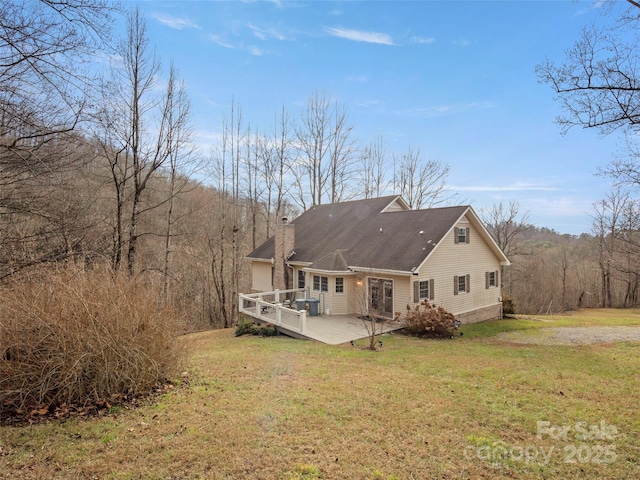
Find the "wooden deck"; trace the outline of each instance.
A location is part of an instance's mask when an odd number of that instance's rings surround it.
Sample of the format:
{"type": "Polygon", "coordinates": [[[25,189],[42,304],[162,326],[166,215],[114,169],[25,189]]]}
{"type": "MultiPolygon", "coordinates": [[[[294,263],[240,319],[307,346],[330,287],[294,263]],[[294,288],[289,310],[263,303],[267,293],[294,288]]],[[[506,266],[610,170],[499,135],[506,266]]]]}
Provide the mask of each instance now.
{"type": "MultiPolygon", "coordinates": [[[[295,332],[288,332],[286,328],[278,327],[279,330],[286,334],[299,338],[306,338],[318,341],[327,344],[336,345],[369,337],[369,334],[363,321],[355,316],[343,315],[334,315],[332,316],[323,315],[319,316],[307,316],[306,321],[306,331],[303,336],[295,332]]],[[[383,324],[376,324],[376,331],[382,330],[382,333],[386,333],[400,329],[402,326],[398,323],[389,321],[383,324]]]]}

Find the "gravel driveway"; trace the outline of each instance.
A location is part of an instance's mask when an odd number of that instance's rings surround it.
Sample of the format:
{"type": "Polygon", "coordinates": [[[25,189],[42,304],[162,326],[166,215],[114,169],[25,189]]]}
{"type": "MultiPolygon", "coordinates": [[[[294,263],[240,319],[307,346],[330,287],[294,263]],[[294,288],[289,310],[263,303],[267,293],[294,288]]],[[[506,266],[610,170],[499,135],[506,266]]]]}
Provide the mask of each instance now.
{"type": "Polygon", "coordinates": [[[613,326],[609,327],[557,327],[520,331],[502,332],[495,337],[501,341],[524,344],[557,345],[581,345],[616,342],[631,341],[640,341],[640,326],[613,326]]]}

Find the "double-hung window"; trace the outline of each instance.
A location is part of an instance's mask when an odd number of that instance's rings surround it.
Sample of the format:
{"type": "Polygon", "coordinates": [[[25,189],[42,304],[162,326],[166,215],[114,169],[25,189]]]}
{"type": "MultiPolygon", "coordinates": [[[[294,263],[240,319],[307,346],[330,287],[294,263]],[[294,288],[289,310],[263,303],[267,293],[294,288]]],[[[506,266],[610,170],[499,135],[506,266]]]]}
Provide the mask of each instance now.
{"type": "Polygon", "coordinates": [[[414,303],[418,303],[424,300],[434,300],[434,279],[428,279],[430,280],[414,281],[413,284],[414,290],[413,295],[414,299],[414,303]]]}
{"type": "Polygon", "coordinates": [[[454,295],[457,295],[461,293],[470,293],[470,274],[464,275],[454,276],[454,295]]]}
{"type": "Polygon", "coordinates": [[[425,299],[429,299],[429,281],[424,280],[426,281],[420,281],[419,284],[419,299],[421,300],[425,299]]]}
{"type": "Polygon", "coordinates": [[[315,291],[328,292],[328,277],[324,276],[314,275],[313,278],[313,290],[315,291]]]}
{"type": "Polygon", "coordinates": [[[490,288],[497,287],[498,285],[498,276],[499,272],[497,271],[491,271],[485,273],[485,285],[487,289],[490,288]]]}
{"type": "Polygon", "coordinates": [[[467,290],[466,276],[458,276],[458,293],[465,293],[467,290]]]}
{"type": "Polygon", "coordinates": [[[469,242],[469,227],[456,227],[454,231],[454,243],[457,244],[468,244],[469,242]]]}

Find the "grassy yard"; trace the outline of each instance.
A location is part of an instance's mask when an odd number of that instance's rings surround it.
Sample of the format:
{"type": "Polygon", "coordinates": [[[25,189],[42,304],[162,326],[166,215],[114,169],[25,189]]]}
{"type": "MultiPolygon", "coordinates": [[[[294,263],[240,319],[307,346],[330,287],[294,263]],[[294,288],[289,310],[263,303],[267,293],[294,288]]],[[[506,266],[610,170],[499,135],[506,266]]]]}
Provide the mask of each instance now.
{"type": "Polygon", "coordinates": [[[507,344],[493,338],[498,332],[555,326],[640,325],[640,311],[598,310],[580,312],[569,316],[497,321],[463,327],[464,336],[449,340],[422,340],[396,335],[384,337],[382,351],[365,351],[365,342],[337,347],[286,338],[234,337],[232,330],[206,332],[189,337],[192,354],[187,383],[136,409],[116,408],[101,418],[71,420],[30,426],[0,428],[0,479],[38,478],[153,479],[209,478],[216,479],[476,479],[525,478],[564,479],[640,479],[640,388],[640,342],[571,347],[507,344]]]}

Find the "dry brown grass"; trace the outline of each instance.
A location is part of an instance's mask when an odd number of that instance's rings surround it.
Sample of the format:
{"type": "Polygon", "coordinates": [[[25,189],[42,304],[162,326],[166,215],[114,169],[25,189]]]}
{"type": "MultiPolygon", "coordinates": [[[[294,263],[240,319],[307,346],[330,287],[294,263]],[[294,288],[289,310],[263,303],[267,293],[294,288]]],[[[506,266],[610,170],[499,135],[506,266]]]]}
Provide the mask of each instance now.
{"type": "Polygon", "coordinates": [[[124,395],[135,396],[149,391],[162,380],[174,377],[184,355],[176,338],[182,327],[173,312],[157,303],[157,295],[140,281],[105,271],[87,273],[73,267],[21,280],[0,291],[0,413],[16,410],[27,414],[34,409],[43,413],[64,406],[76,406],[124,395]]]}
{"type": "MultiPolygon", "coordinates": [[[[640,420],[636,414],[640,396],[635,384],[640,371],[637,359],[638,343],[579,347],[517,346],[502,343],[491,335],[468,335],[491,326],[462,326],[465,336],[450,340],[426,340],[394,335],[384,338],[384,349],[374,352],[348,345],[336,347],[285,338],[234,337],[232,329],[193,335],[189,387],[174,389],[151,403],[136,409],[122,409],[104,418],[3,429],[0,438],[0,479],[54,478],[59,479],[287,479],[300,478],[347,479],[624,479],[639,478],[640,420]],[[614,440],[580,440],[571,432],[566,441],[536,437],[536,421],[549,421],[552,425],[599,424],[600,420],[619,429],[614,440]],[[555,448],[549,464],[510,457],[483,459],[476,454],[501,447],[555,448]],[[612,463],[567,462],[567,447],[584,445],[593,452],[600,445],[613,444],[617,457],[612,463]]],[[[564,325],[581,323],[579,317],[557,319],[564,325]]],[[[625,323],[638,323],[638,312],[630,314],[625,323]]],[[[556,319],[549,318],[544,326],[554,326],[556,319]]]]}

